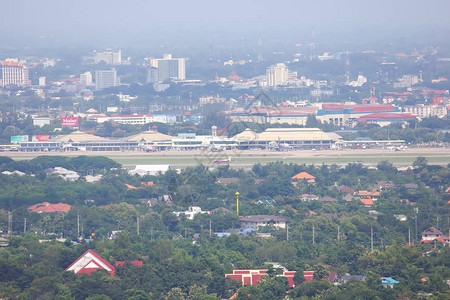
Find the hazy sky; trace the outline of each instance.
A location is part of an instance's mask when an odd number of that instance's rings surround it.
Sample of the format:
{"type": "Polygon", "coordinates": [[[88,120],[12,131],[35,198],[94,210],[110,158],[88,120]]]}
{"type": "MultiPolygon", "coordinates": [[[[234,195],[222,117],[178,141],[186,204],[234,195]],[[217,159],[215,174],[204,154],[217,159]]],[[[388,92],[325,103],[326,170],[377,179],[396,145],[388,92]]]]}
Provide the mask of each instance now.
{"type": "Polygon", "coordinates": [[[132,36],[143,35],[147,36],[172,35],[176,38],[228,34],[244,35],[250,32],[275,35],[301,34],[310,33],[312,27],[321,34],[372,32],[413,32],[437,30],[445,34],[449,32],[450,26],[448,15],[450,8],[450,0],[268,0],[228,0],[224,1],[206,0],[168,0],[164,1],[142,0],[0,0],[0,8],[2,12],[0,20],[0,35],[14,36],[19,39],[42,35],[82,41],[84,37],[99,39],[114,38],[118,40],[132,36]]]}

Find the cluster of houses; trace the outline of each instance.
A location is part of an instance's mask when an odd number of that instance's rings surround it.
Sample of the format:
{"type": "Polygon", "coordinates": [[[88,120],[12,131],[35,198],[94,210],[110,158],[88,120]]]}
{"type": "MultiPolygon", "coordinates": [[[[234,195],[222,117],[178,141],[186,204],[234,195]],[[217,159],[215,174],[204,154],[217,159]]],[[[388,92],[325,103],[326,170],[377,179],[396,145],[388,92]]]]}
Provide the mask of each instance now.
{"type": "MultiPolygon", "coordinates": [[[[116,268],[119,266],[124,266],[126,263],[139,267],[143,265],[143,261],[131,261],[127,262],[123,261],[116,261],[115,266],[103,258],[90,248],[65,269],[67,271],[72,271],[78,275],[85,274],[89,275],[98,270],[106,270],[113,278],[116,274],[116,268]]],[[[231,274],[225,274],[225,277],[229,280],[236,280],[242,284],[242,286],[249,285],[258,285],[258,282],[263,278],[269,275],[268,273],[269,269],[246,269],[244,270],[234,269],[231,274]]],[[[353,275],[347,274],[343,276],[338,276],[337,272],[331,271],[327,277],[327,280],[334,285],[345,283],[351,280],[356,280],[365,281],[366,276],[358,275],[353,275]]],[[[283,270],[281,274],[274,276],[287,278],[290,289],[295,286],[294,278],[296,271],[290,271],[284,267],[276,263],[272,264],[274,268],[283,270]]],[[[390,277],[380,277],[380,283],[385,287],[392,287],[399,282],[390,277]]],[[[313,280],[314,275],[314,271],[304,271],[303,274],[305,281],[309,282],[313,280]]]]}

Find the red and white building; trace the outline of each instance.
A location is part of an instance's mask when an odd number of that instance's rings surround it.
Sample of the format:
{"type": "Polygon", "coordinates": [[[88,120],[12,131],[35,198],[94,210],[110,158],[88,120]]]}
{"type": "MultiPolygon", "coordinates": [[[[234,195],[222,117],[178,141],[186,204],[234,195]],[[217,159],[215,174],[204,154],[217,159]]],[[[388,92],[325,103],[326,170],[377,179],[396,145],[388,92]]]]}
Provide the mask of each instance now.
{"type": "Polygon", "coordinates": [[[434,227],[430,227],[422,232],[422,238],[421,243],[428,242],[430,242],[436,240],[443,242],[448,242],[449,238],[449,237],[444,236],[444,234],[439,230],[434,227]]]}
{"type": "Polygon", "coordinates": [[[1,85],[5,86],[10,85],[25,86],[30,85],[28,68],[21,63],[17,61],[13,60],[9,60],[5,61],[0,62],[2,77],[1,81],[1,85]]]}
{"type": "Polygon", "coordinates": [[[95,271],[102,269],[106,270],[111,276],[115,276],[115,267],[101,257],[96,253],[93,250],[89,249],[82,255],[70,265],[66,269],[66,271],[74,271],[77,275],[84,274],[90,274],[95,271]]]}
{"type": "MultiPolygon", "coordinates": [[[[258,282],[262,277],[267,276],[267,269],[256,269],[254,270],[233,270],[233,274],[225,274],[225,278],[233,279],[237,280],[241,282],[243,286],[248,285],[258,285],[258,282]]],[[[291,288],[295,286],[294,280],[294,276],[297,271],[283,271],[283,275],[275,275],[278,277],[284,277],[288,280],[289,286],[291,288]]],[[[313,271],[303,271],[305,280],[309,282],[313,279],[313,271]]]]}

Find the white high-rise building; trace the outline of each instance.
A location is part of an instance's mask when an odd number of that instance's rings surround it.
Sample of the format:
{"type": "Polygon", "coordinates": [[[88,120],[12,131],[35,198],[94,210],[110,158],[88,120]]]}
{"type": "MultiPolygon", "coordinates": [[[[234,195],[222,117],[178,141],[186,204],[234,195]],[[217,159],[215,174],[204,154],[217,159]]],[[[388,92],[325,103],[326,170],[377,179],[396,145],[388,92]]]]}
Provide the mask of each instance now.
{"type": "Polygon", "coordinates": [[[46,86],[46,78],[45,76],[43,77],[39,77],[39,86],[46,86]]]}
{"type": "Polygon", "coordinates": [[[28,70],[24,65],[17,61],[13,60],[8,60],[0,62],[2,76],[0,81],[3,86],[10,85],[26,86],[30,84],[29,79],[29,74],[28,70]]]}
{"type": "Polygon", "coordinates": [[[152,59],[150,62],[151,67],[158,68],[158,77],[157,81],[163,81],[167,79],[175,79],[182,80],[186,79],[186,71],[185,64],[186,58],[173,58],[171,54],[164,54],[163,59],[152,59]]]}
{"type": "Polygon", "coordinates": [[[101,90],[106,88],[113,87],[120,85],[120,79],[117,75],[117,73],[115,69],[114,68],[110,70],[96,70],[95,73],[95,86],[96,90],[101,90]]]}
{"type": "Polygon", "coordinates": [[[86,72],[81,74],[80,77],[80,83],[85,86],[89,86],[92,85],[92,73],[88,71],[86,72]]]}
{"type": "Polygon", "coordinates": [[[117,65],[122,63],[121,52],[121,50],[118,50],[118,52],[112,52],[114,51],[108,49],[107,51],[103,52],[97,52],[94,60],[96,64],[100,63],[102,61],[109,65],[117,65]]]}
{"type": "Polygon", "coordinates": [[[270,66],[266,71],[267,81],[267,85],[273,87],[286,84],[288,77],[289,72],[287,67],[286,65],[282,63],[278,63],[278,64],[270,66]]]}

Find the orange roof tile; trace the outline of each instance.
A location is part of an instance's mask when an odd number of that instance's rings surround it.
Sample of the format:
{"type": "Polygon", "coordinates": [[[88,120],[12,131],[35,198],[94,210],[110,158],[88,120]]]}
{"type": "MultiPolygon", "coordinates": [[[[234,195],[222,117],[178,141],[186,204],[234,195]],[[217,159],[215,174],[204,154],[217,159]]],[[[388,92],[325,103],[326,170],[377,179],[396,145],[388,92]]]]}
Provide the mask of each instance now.
{"type": "Polygon", "coordinates": [[[373,200],[371,199],[360,199],[361,202],[365,205],[373,205],[373,200]]]}
{"type": "Polygon", "coordinates": [[[67,212],[71,209],[71,205],[62,203],[53,204],[48,202],[43,202],[45,203],[39,203],[28,207],[29,212],[42,213],[59,212],[63,212],[65,213],[67,212]]]}
{"type": "Polygon", "coordinates": [[[290,178],[294,179],[315,179],[315,177],[306,172],[301,172],[297,174],[294,176],[290,178]]]}

